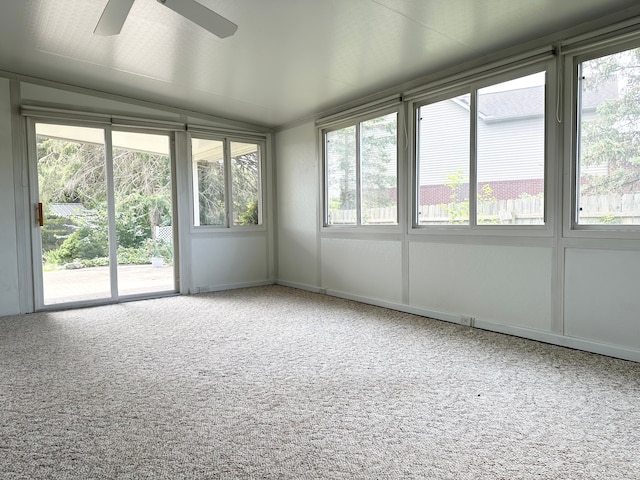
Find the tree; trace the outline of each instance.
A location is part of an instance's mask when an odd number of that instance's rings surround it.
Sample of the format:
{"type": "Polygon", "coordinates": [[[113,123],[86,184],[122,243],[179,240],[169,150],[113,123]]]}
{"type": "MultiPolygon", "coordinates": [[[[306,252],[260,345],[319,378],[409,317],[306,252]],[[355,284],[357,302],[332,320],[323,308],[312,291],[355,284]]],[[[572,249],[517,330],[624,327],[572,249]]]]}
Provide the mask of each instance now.
{"type": "Polygon", "coordinates": [[[252,152],[238,155],[232,158],[231,168],[232,182],[233,217],[240,225],[259,224],[259,182],[260,178],[259,167],[259,158],[257,150],[252,152]]]}
{"type": "Polygon", "coordinates": [[[354,125],[327,133],[327,151],[326,155],[329,210],[355,210],[357,206],[357,183],[356,172],[359,161],[362,208],[378,208],[393,205],[397,178],[396,158],[397,154],[397,115],[393,113],[360,123],[360,139],[356,138],[356,126],[354,125]],[[359,160],[357,156],[357,148],[359,142],[359,160]]]}
{"type": "MultiPolygon", "coordinates": [[[[89,260],[108,255],[107,216],[106,166],[104,145],[53,138],[37,135],[40,198],[48,215],[48,219],[43,230],[43,249],[46,254],[51,248],[60,250],[57,255],[47,256],[62,264],[77,258],[89,260]],[[80,203],[92,213],[86,218],[70,219],[72,223],[61,230],[60,222],[50,221],[53,216],[50,207],[51,203],[80,203]]],[[[119,249],[126,248],[142,249],[153,236],[155,226],[171,225],[171,174],[169,156],[161,154],[114,148],[113,163],[116,219],[115,226],[119,249]]]]}
{"type": "Polygon", "coordinates": [[[581,141],[580,162],[583,167],[595,166],[606,167],[606,174],[581,174],[581,194],[590,194],[627,193],[640,191],[640,49],[634,49],[588,61],[582,64],[583,90],[583,105],[588,94],[602,99],[596,110],[596,117],[592,120],[582,120],[581,125],[581,141]]]}
{"type": "Polygon", "coordinates": [[[197,163],[197,174],[199,218],[201,225],[214,225],[221,226],[226,225],[226,216],[227,202],[230,202],[233,223],[242,225],[259,223],[260,170],[260,158],[257,144],[239,144],[231,141],[231,151],[237,150],[230,160],[230,193],[231,199],[227,200],[226,186],[228,182],[223,158],[202,160],[197,163]]]}

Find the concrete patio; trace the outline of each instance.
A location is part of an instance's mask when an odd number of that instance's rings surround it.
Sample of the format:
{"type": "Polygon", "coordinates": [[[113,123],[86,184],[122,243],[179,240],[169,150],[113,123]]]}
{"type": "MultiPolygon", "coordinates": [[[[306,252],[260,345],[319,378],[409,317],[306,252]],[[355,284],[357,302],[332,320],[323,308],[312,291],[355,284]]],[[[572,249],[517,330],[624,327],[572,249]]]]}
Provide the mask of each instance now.
{"type": "MultiPolygon", "coordinates": [[[[44,296],[46,305],[78,301],[82,301],[107,298],[111,298],[109,267],[92,267],[77,269],[61,269],[43,272],[44,296]]],[[[172,265],[165,265],[161,267],[155,267],[151,265],[118,265],[118,295],[122,296],[158,292],[175,291],[174,269],[172,265]]]]}

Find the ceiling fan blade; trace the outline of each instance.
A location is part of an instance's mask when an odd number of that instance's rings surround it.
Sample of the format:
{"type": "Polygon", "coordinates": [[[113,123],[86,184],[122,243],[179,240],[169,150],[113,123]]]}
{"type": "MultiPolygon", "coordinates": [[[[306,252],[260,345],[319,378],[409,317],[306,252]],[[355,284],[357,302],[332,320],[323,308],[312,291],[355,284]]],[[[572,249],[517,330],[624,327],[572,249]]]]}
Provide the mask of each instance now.
{"type": "Polygon", "coordinates": [[[237,25],[194,0],[157,0],[162,4],[191,21],[212,33],[220,38],[225,38],[234,34],[238,27],[237,25]]]}
{"type": "Polygon", "coordinates": [[[94,34],[108,36],[119,34],[130,10],[133,4],[134,0],[109,0],[94,30],[94,34]]]}

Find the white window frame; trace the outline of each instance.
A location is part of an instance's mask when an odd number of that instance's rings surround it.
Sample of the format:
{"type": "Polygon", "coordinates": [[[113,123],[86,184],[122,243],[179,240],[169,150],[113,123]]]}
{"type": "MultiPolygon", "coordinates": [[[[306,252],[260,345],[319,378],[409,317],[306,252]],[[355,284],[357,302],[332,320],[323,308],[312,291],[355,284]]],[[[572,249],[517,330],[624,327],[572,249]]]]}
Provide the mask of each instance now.
{"type": "Polygon", "coordinates": [[[232,233],[258,231],[266,231],[265,208],[265,195],[266,169],[265,165],[266,159],[266,141],[261,138],[227,135],[210,134],[197,132],[197,134],[189,134],[187,140],[189,163],[190,229],[191,233],[209,233],[213,232],[222,233],[227,232],[232,233]],[[195,173],[196,165],[193,160],[192,143],[192,138],[223,142],[223,152],[225,199],[225,225],[196,225],[195,213],[198,193],[195,173]],[[231,167],[231,151],[230,146],[231,142],[257,144],[259,151],[258,173],[259,177],[258,195],[259,201],[258,215],[259,221],[258,225],[234,225],[232,221],[233,209],[233,199],[231,167]]]}
{"type": "Polygon", "coordinates": [[[615,41],[615,35],[602,46],[596,44],[577,47],[564,56],[564,70],[563,74],[564,94],[564,126],[563,135],[565,139],[564,155],[565,159],[564,201],[563,208],[564,213],[563,232],[564,237],[586,238],[640,239],[640,225],[624,225],[618,224],[604,225],[578,224],[578,192],[579,172],[579,140],[580,118],[578,98],[580,94],[579,65],[584,62],[635,48],[640,48],[640,41],[636,39],[615,41]]]}
{"type": "Polygon", "coordinates": [[[418,235],[456,235],[553,237],[556,226],[556,186],[558,175],[556,123],[557,119],[556,62],[553,58],[532,63],[526,66],[506,66],[498,72],[456,82],[449,87],[439,88],[436,94],[427,93],[409,102],[409,110],[412,114],[410,138],[412,166],[410,183],[412,187],[411,204],[411,228],[410,233],[418,235]],[[546,72],[545,100],[545,137],[544,154],[545,158],[544,175],[544,224],[534,225],[498,225],[477,223],[477,96],[480,89],[544,71],[546,72]],[[419,111],[420,107],[458,96],[466,93],[470,93],[469,218],[469,224],[443,225],[419,225],[419,204],[418,151],[417,152],[419,111]]]}
{"type": "Polygon", "coordinates": [[[398,233],[402,227],[402,209],[401,164],[402,138],[401,131],[404,127],[402,116],[402,106],[400,104],[390,107],[370,110],[363,114],[355,116],[318,128],[319,148],[321,161],[322,199],[321,231],[326,232],[342,232],[350,230],[387,233],[392,232],[398,233]],[[362,206],[360,142],[360,125],[369,120],[396,113],[396,223],[379,225],[363,224],[361,212],[362,206]],[[327,146],[327,134],[351,126],[355,126],[356,132],[356,224],[329,224],[328,183],[327,146]]]}

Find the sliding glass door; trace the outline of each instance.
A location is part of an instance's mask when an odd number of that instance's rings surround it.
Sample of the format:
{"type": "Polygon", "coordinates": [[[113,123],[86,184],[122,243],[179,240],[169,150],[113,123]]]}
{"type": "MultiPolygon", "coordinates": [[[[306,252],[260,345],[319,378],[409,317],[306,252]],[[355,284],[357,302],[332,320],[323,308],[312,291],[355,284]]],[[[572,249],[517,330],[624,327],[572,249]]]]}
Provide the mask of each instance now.
{"type": "Polygon", "coordinates": [[[173,224],[173,196],[170,139],[168,134],[113,131],[108,128],[95,128],[34,122],[35,166],[32,179],[37,186],[37,196],[34,203],[37,234],[33,235],[36,304],[37,308],[66,303],[111,301],[126,296],[175,291],[173,224]]]}
{"type": "Polygon", "coordinates": [[[134,133],[114,131],[112,135],[113,143],[113,172],[115,219],[115,229],[117,245],[117,274],[119,295],[128,295],[170,290],[175,290],[173,243],[173,204],[170,147],[169,137],[165,135],[134,133]]]}

